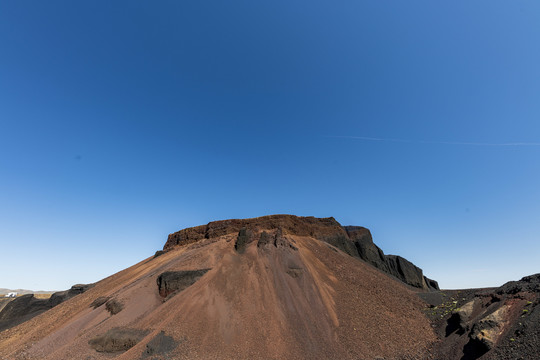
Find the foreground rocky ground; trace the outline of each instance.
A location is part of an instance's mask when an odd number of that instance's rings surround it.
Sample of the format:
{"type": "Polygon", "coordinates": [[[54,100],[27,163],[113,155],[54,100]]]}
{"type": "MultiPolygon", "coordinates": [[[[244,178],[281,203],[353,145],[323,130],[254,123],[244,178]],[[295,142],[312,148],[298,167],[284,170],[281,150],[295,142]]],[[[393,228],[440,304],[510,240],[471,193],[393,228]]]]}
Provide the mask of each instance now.
{"type": "Polygon", "coordinates": [[[418,294],[427,302],[426,314],[431,320],[440,339],[433,347],[433,359],[458,359],[465,360],[484,359],[488,360],[519,359],[525,360],[540,359],[540,279],[540,274],[525,277],[518,281],[512,281],[498,288],[443,291],[418,294]]]}
{"type": "Polygon", "coordinates": [[[90,286],[78,285],[44,303],[30,297],[8,303],[0,315],[6,330],[0,332],[0,359],[153,359],[377,359],[381,360],[432,359],[538,359],[539,274],[498,288],[439,292],[437,282],[424,276],[422,270],[399,256],[386,255],[374,244],[368,229],[360,227],[343,227],[332,218],[321,219],[277,215],[253,219],[219,221],[171,234],[163,249],[152,257],[90,286]]]}

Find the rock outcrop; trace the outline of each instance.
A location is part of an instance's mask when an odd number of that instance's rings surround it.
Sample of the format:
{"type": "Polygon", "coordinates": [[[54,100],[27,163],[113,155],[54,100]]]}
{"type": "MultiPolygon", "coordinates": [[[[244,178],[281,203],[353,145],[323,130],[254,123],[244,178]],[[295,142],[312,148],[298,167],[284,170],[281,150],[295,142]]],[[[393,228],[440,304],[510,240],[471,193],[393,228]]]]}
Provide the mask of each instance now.
{"type": "Polygon", "coordinates": [[[438,283],[424,276],[422,270],[406,259],[402,257],[393,255],[386,255],[378,246],[374,244],[370,231],[366,228],[358,226],[344,226],[350,240],[354,243],[358,256],[365,261],[385,272],[394,276],[402,281],[414,287],[429,290],[439,290],[438,283]]]}
{"type": "MultiPolygon", "coordinates": [[[[438,348],[438,358],[474,360],[479,358],[488,360],[513,359],[531,359],[530,354],[538,354],[540,323],[540,274],[523,277],[520,281],[511,281],[496,289],[471,289],[440,292],[442,302],[435,303],[431,302],[431,307],[427,311],[439,318],[437,311],[444,311],[440,316],[442,321],[448,311],[452,309],[446,320],[446,326],[444,334],[438,348]]],[[[434,293],[420,294],[425,299],[433,298],[434,293]]],[[[438,320],[433,323],[437,326],[438,320]]]]}
{"type": "MultiPolygon", "coordinates": [[[[54,360],[61,359],[103,359],[115,357],[127,360],[156,359],[303,359],[317,360],[338,359],[424,359],[437,336],[423,311],[424,303],[411,289],[355,255],[351,256],[343,251],[343,244],[355,246],[344,229],[333,219],[298,218],[288,216],[242,221],[231,221],[202,228],[201,240],[174,249],[154,258],[149,254],[149,258],[98,282],[92,289],[69,300],[16,327],[0,332],[0,359],[54,360]],[[117,301],[124,309],[117,313],[117,301]],[[223,236],[210,237],[219,230],[223,236]]],[[[184,231],[193,238],[194,231],[184,231]]]]}
{"type": "Polygon", "coordinates": [[[148,331],[138,329],[122,328],[115,328],[108,331],[104,334],[94,338],[89,341],[89,345],[98,352],[109,353],[116,353],[123,352],[131,348],[144,338],[148,331]]]}
{"type": "Polygon", "coordinates": [[[202,269],[198,270],[174,271],[169,271],[165,272],[158,276],[157,281],[158,291],[160,295],[165,298],[171,294],[181,291],[188,287],[192,285],[204,275],[204,274],[211,269],[202,269]]]}
{"type": "Polygon", "coordinates": [[[242,253],[243,253],[248,243],[252,242],[253,241],[252,236],[253,236],[252,232],[244,227],[244,228],[240,229],[239,233],[238,234],[237,239],[235,243],[235,248],[237,252],[242,253]]]}
{"type": "Polygon", "coordinates": [[[257,247],[263,247],[273,242],[275,246],[288,246],[294,249],[294,245],[286,240],[286,235],[307,236],[313,237],[331,245],[354,257],[362,259],[382,271],[413,287],[430,291],[439,289],[437,282],[424,276],[422,270],[407,260],[399,256],[387,255],[374,243],[370,231],[366,228],[359,226],[342,226],[333,218],[300,217],[291,215],[273,215],[250,219],[237,219],[211,222],[205,225],[185,229],[169,235],[168,239],[164,247],[164,252],[177,246],[186,245],[205,239],[209,239],[233,233],[238,233],[235,245],[236,252],[243,253],[249,243],[257,241],[257,247]]]}
{"type": "Polygon", "coordinates": [[[0,331],[10,328],[28,320],[48,310],[73,297],[84,292],[94,285],[92,284],[80,284],[72,286],[69,290],[53,293],[49,299],[38,299],[32,294],[27,294],[19,297],[10,302],[4,307],[0,313],[0,331]]]}

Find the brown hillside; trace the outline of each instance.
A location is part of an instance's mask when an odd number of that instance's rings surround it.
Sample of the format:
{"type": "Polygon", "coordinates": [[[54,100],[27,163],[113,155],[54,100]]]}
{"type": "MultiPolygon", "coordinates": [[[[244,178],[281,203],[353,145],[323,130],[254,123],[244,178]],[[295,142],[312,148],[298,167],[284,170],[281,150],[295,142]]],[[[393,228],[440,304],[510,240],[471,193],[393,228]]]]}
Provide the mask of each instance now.
{"type": "Polygon", "coordinates": [[[20,325],[0,333],[0,359],[7,359],[161,359],[376,359],[422,359],[436,338],[428,320],[422,312],[424,303],[406,286],[369,265],[320,240],[331,229],[344,231],[335,220],[281,216],[232,221],[227,225],[214,228],[208,233],[209,225],[185,230],[180,242],[172,234],[165,247],[168,251],[158,257],[150,258],[103,280],[87,291],[20,325]]]}

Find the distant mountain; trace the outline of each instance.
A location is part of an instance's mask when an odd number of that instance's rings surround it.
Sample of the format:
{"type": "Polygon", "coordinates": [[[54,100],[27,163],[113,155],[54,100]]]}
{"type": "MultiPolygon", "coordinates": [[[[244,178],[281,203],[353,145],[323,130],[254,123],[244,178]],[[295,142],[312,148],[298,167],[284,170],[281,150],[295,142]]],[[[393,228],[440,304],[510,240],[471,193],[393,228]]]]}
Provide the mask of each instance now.
{"type": "Polygon", "coordinates": [[[19,295],[34,294],[50,294],[56,292],[54,291],[44,291],[42,290],[38,291],[23,289],[12,289],[0,288],[0,296],[5,295],[11,292],[15,292],[19,295]]]}

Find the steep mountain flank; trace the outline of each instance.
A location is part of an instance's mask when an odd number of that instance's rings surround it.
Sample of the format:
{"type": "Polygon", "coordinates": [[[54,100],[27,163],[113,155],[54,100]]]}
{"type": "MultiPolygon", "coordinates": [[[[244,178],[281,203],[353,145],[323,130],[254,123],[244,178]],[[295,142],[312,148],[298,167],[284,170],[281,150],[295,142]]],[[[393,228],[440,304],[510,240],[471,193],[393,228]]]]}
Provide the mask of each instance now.
{"type": "Polygon", "coordinates": [[[189,229],[170,237],[165,252],[100,281],[94,287],[23,323],[0,333],[0,359],[20,360],[45,359],[114,359],[125,360],[154,359],[407,359],[428,359],[436,336],[423,310],[426,305],[409,286],[341,250],[345,244],[356,248],[346,231],[335,220],[276,216],[257,219],[235,220],[189,229]]]}
{"type": "Polygon", "coordinates": [[[301,236],[309,236],[327,242],[351,256],[359,258],[374,266],[382,271],[395,277],[407,284],[420,289],[429,290],[439,290],[437,282],[424,276],[422,270],[407,260],[399,256],[385,255],[381,249],[374,244],[369,230],[359,226],[342,226],[333,218],[298,217],[291,215],[272,215],[258,218],[246,219],[237,219],[211,222],[206,225],[185,229],[169,235],[168,239],[164,247],[165,252],[179,245],[186,245],[206,239],[210,239],[228,234],[238,233],[239,239],[237,244],[241,250],[247,241],[254,241],[253,234],[259,234],[261,229],[279,229],[283,234],[301,236]]]}

